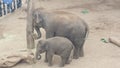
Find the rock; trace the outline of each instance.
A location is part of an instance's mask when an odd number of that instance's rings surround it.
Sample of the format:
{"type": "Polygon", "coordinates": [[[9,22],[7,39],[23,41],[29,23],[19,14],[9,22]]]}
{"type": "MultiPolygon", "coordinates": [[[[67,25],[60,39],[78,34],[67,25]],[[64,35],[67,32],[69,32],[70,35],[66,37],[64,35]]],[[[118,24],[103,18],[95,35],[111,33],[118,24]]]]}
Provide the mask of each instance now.
{"type": "Polygon", "coordinates": [[[35,63],[34,54],[29,54],[26,52],[18,52],[14,53],[13,55],[13,53],[5,55],[2,57],[0,57],[0,68],[3,67],[4,67],[7,68],[5,67],[9,68],[14,66],[20,62],[21,61],[23,61],[27,63],[31,64],[35,63]]]}

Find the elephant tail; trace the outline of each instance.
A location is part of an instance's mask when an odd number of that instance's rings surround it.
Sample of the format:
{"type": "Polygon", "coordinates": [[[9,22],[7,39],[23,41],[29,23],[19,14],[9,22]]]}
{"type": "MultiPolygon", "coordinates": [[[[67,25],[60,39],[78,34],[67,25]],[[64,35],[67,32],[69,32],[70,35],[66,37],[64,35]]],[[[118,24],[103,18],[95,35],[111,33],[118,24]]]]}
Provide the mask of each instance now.
{"type": "Polygon", "coordinates": [[[89,28],[88,24],[84,23],[86,28],[85,31],[86,31],[85,40],[88,38],[89,32],[89,28]]]}
{"type": "Polygon", "coordinates": [[[74,50],[75,49],[74,45],[72,45],[72,49],[69,57],[69,61],[71,62],[73,58],[74,50]]]}

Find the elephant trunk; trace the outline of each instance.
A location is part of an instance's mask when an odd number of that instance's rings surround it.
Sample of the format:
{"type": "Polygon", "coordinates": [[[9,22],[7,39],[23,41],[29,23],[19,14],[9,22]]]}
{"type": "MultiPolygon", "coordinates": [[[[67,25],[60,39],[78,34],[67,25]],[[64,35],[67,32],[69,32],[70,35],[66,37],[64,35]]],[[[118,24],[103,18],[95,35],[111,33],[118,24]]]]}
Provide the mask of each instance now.
{"type": "Polygon", "coordinates": [[[41,33],[39,27],[37,26],[35,26],[35,29],[38,35],[37,39],[39,39],[41,37],[41,33]]]}

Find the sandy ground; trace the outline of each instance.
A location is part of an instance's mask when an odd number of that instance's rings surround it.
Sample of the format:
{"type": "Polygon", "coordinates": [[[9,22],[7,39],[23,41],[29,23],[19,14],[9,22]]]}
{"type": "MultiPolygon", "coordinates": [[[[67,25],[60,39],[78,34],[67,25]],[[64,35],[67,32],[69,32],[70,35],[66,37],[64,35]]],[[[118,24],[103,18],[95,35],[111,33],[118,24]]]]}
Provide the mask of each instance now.
{"type": "MultiPolygon", "coordinates": [[[[85,44],[84,47],[85,56],[78,59],[77,60],[73,59],[73,60],[70,64],[65,66],[64,68],[103,68],[120,68],[120,48],[110,43],[105,43],[101,41],[101,38],[106,38],[104,39],[108,40],[109,36],[119,34],[120,32],[120,13],[120,9],[105,5],[106,4],[95,4],[92,2],[88,2],[88,0],[81,1],[77,0],[76,1],[72,0],[60,1],[62,0],[51,1],[47,0],[49,1],[45,1],[37,2],[36,7],[42,6],[43,7],[47,9],[50,9],[55,10],[53,9],[62,10],[66,10],[74,13],[78,15],[87,22],[90,28],[90,32],[85,44]],[[83,13],[81,12],[85,10],[89,11],[87,12],[89,13],[83,13]]],[[[3,39],[1,36],[0,39],[0,53],[1,55],[5,53],[10,52],[17,51],[22,49],[26,49],[26,13],[23,9],[25,8],[23,7],[20,9],[19,9],[12,14],[10,14],[2,18],[0,18],[0,31],[1,31],[0,35],[3,35],[3,39]]],[[[43,58],[35,64],[29,64],[23,63],[19,64],[12,68],[49,68],[47,65],[47,63],[44,63],[44,55],[42,55],[43,58]]],[[[52,68],[59,68],[58,65],[60,61],[60,58],[57,56],[56,55],[53,61],[53,65],[52,68]]]]}

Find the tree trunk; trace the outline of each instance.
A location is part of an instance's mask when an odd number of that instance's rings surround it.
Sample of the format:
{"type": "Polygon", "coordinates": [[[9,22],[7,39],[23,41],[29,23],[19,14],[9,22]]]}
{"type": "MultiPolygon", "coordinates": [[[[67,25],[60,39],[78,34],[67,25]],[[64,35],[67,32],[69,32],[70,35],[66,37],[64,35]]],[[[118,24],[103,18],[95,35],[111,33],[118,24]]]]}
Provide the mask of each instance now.
{"type": "Polygon", "coordinates": [[[27,22],[26,33],[27,37],[26,35],[27,39],[27,47],[28,49],[32,49],[35,48],[35,42],[33,36],[34,29],[33,26],[33,22],[32,15],[34,8],[34,2],[33,1],[35,0],[27,0],[27,22]]]}

